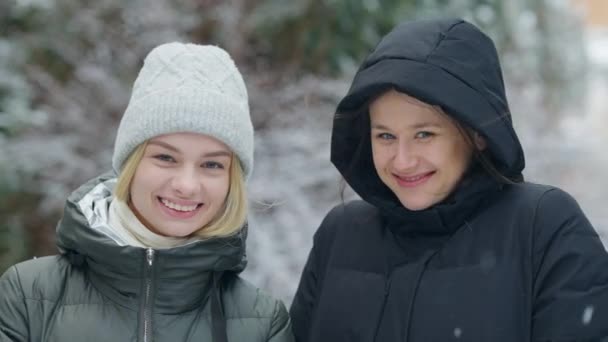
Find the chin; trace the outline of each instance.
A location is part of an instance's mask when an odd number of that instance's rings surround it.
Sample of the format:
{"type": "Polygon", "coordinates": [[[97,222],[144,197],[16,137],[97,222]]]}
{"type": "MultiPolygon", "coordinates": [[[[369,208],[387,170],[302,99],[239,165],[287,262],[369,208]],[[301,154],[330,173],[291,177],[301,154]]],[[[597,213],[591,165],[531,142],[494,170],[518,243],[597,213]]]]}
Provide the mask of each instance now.
{"type": "Polygon", "coordinates": [[[187,230],[170,232],[169,234],[165,234],[168,236],[178,238],[185,238],[190,236],[194,234],[199,230],[197,229],[193,229],[191,230],[187,230]]]}
{"type": "Polygon", "coordinates": [[[187,237],[197,231],[196,229],[177,229],[176,230],[174,226],[172,227],[167,227],[167,229],[158,229],[158,228],[153,230],[155,233],[166,237],[181,238],[187,237]]]}
{"type": "Polygon", "coordinates": [[[428,202],[419,202],[405,201],[401,201],[401,204],[407,209],[411,211],[421,211],[427,209],[432,206],[432,204],[428,202]]]}
{"type": "Polygon", "coordinates": [[[422,211],[430,207],[431,206],[405,206],[408,210],[413,211],[422,211]]]}

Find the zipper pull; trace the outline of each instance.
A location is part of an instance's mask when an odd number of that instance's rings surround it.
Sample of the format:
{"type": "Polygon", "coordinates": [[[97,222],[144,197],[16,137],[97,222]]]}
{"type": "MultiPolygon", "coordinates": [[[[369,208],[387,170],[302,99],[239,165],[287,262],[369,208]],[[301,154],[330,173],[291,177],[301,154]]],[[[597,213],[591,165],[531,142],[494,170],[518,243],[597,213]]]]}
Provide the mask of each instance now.
{"type": "Polygon", "coordinates": [[[146,259],[149,267],[153,265],[154,254],[154,250],[152,248],[148,248],[146,251],[146,259]]]}

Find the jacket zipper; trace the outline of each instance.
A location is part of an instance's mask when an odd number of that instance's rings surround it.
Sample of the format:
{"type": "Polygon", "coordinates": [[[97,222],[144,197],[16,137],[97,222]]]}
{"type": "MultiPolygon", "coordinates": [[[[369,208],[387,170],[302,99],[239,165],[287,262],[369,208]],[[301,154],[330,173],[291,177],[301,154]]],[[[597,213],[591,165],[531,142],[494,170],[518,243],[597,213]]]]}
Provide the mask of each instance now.
{"type": "Polygon", "coordinates": [[[142,330],[143,342],[152,342],[152,337],[151,333],[152,329],[152,314],[151,303],[153,279],[153,272],[155,252],[152,248],[146,249],[146,254],[144,270],[144,277],[143,300],[140,319],[143,326],[142,330]]]}

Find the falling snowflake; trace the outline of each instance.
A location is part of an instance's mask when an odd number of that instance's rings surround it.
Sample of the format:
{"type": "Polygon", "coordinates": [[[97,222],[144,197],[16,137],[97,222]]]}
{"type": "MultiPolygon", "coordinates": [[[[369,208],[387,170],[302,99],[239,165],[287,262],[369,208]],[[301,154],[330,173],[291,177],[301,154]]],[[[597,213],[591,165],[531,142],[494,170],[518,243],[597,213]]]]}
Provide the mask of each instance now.
{"type": "Polygon", "coordinates": [[[582,317],[582,322],[585,326],[586,325],[590,324],[591,321],[593,316],[594,309],[592,305],[589,305],[584,309],[582,317]]]}

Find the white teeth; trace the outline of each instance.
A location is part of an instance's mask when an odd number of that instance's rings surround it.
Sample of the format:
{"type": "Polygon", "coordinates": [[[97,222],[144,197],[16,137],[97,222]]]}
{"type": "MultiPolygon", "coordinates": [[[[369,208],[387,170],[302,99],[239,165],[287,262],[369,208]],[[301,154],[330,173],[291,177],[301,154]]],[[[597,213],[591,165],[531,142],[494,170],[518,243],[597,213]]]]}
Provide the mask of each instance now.
{"type": "Polygon", "coordinates": [[[418,177],[405,178],[406,181],[411,181],[409,182],[416,181],[422,178],[422,176],[416,176],[418,177]]]}
{"type": "Polygon", "coordinates": [[[408,182],[414,182],[419,180],[425,177],[427,175],[418,175],[420,176],[410,177],[399,177],[402,179],[408,182]]]}
{"type": "Polygon", "coordinates": [[[185,206],[179,205],[169,201],[165,199],[161,199],[162,203],[166,206],[170,208],[178,211],[187,212],[194,211],[198,206],[199,205],[185,206]]]}

